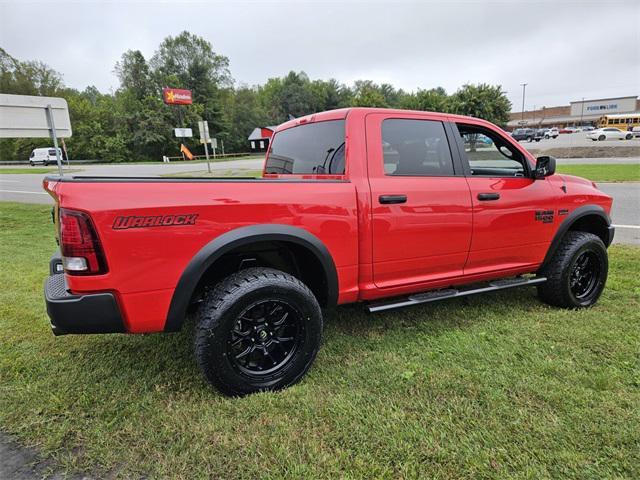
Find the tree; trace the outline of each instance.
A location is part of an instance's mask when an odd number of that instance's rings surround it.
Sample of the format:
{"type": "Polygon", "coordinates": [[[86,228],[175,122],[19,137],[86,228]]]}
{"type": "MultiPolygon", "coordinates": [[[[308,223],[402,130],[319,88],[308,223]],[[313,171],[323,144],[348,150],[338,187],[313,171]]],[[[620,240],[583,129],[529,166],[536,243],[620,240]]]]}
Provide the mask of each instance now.
{"type": "Polygon", "coordinates": [[[361,107],[389,107],[387,102],[383,93],[378,85],[369,80],[359,80],[355,82],[353,93],[352,106],[361,107]]]}
{"type": "Polygon", "coordinates": [[[450,102],[445,90],[441,87],[427,90],[418,90],[415,94],[407,95],[403,100],[401,106],[403,108],[415,110],[441,112],[447,112],[450,108],[450,102]]]}
{"type": "Polygon", "coordinates": [[[450,97],[450,102],[451,112],[481,118],[501,126],[505,126],[509,118],[509,113],[511,109],[511,103],[500,86],[494,86],[486,84],[473,85],[467,84],[462,87],[450,97]]]}
{"type": "Polygon", "coordinates": [[[142,53],[138,50],[129,50],[123,54],[120,61],[116,63],[114,71],[117,75],[120,81],[120,88],[130,91],[139,100],[154,94],[154,87],[152,82],[150,68],[142,53]]]}

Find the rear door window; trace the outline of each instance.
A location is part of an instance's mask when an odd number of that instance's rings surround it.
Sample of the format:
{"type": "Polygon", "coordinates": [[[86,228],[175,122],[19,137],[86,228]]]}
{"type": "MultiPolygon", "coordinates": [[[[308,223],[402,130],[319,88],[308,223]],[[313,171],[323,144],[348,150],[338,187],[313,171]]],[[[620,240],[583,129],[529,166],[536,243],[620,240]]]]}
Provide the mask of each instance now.
{"type": "Polygon", "coordinates": [[[442,122],[429,120],[401,119],[388,119],[383,121],[382,128],[382,143],[385,174],[395,176],[450,176],[454,175],[453,161],[444,127],[442,122]]]}
{"type": "Polygon", "coordinates": [[[286,174],[345,174],[345,120],[333,120],[321,122],[305,124],[281,131],[274,135],[265,169],[265,173],[286,174]]]}

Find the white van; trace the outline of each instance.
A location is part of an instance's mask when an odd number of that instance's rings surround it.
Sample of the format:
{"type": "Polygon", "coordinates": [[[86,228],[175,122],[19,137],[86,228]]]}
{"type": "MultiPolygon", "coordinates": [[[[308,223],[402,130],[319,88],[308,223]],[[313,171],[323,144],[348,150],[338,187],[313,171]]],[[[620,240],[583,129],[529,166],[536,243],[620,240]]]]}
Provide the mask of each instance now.
{"type": "MultiPolygon", "coordinates": [[[[33,150],[29,158],[29,163],[32,167],[37,164],[41,164],[46,166],[51,164],[52,165],[57,164],[56,149],[52,147],[45,148],[37,148],[33,150]]],[[[62,152],[60,148],[58,148],[61,160],[63,159],[62,152]]]]}

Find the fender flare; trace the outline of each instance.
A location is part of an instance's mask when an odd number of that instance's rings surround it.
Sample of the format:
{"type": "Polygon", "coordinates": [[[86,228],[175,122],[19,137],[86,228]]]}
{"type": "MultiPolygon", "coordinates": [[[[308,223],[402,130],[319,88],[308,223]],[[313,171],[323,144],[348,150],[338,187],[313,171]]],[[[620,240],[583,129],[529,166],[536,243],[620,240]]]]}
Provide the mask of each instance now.
{"type": "Polygon", "coordinates": [[[613,239],[614,227],[611,226],[611,220],[609,216],[601,206],[597,205],[586,205],[576,209],[569,214],[559,226],[555,234],[543,261],[540,267],[541,271],[551,261],[565,234],[578,220],[586,216],[594,215],[602,218],[608,229],[608,237],[604,242],[607,247],[610,245],[613,239]]]}
{"type": "Polygon", "coordinates": [[[191,298],[203,275],[211,265],[225,254],[236,248],[256,242],[267,241],[284,241],[302,246],[311,252],[316,258],[323,268],[327,286],[327,307],[336,306],[338,297],[338,278],[336,266],[329,251],[319,238],[304,229],[282,224],[261,224],[242,227],[229,231],[217,237],[202,247],[190,261],[181,276],[175,288],[165,323],[164,332],[178,332],[184,321],[191,298]]]}

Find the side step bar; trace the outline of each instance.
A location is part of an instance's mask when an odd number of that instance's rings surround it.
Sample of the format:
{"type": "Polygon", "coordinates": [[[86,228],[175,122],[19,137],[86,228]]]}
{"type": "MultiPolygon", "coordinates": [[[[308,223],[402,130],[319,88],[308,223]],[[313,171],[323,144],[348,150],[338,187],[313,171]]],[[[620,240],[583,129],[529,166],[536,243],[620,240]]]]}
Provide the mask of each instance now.
{"type": "Polygon", "coordinates": [[[487,286],[465,290],[461,290],[450,288],[415,294],[408,297],[394,300],[377,302],[368,304],[366,308],[369,313],[373,313],[431,302],[452,298],[460,297],[523,286],[529,286],[543,283],[548,279],[545,277],[536,277],[532,278],[516,277],[515,278],[503,279],[488,282],[487,286]]]}

